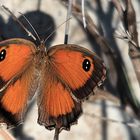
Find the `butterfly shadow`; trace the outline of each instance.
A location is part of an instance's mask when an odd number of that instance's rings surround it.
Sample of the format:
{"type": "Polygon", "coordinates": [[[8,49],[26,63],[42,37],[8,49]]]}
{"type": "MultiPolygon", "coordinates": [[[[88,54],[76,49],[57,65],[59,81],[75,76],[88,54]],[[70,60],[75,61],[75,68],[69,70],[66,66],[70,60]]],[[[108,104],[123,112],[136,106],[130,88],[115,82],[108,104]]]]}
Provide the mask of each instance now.
{"type": "Polygon", "coordinates": [[[3,36],[4,31],[3,31],[5,24],[5,23],[2,17],[0,15],[0,41],[4,40],[4,34],[3,36]]]}
{"type": "MultiPolygon", "coordinates": [[[[33,11],[25,13],[24,15],[29,21],[33,27],[37,32],[37,33],[41,40],[43,40],[49,36],[55,29],[55,24],[54,20],[50,15],[43,12],[39,10],[35,11],[33,11]]],[[[40,43],[40,42],[36,36],[35,32],[33,30],[29,24],[23,16],[21,14],[18,19],[25,27],[27,29],[36,37],[36,40],[35,40],[29,36],[28,35],[20,25],[16,22],[14,20],[12,17],[10,17],[6,26],[5,27],[4,31],[4,35],[6,39],[17,38],[23,38],[29,40],[33,42],[37,45],[41,44],[40,43]]],[[[47,40],[45,45],[48,47],[54,39],[56,34],[55,32],[53,35],[52,34],[48,40],[47,40]]]]}

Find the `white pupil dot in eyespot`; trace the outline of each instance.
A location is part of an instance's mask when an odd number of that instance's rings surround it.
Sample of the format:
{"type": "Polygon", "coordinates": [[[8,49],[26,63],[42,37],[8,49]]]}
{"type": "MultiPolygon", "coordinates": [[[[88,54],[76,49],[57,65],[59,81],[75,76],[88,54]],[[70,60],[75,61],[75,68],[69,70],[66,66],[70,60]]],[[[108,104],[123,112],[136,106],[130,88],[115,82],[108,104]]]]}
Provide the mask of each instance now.
{"type": "Polygon", "coordinates": [[[90,60],[86,59],[85,58],[82,64],[83,68],[87,73],[90,69],[91,65],[90,60]]]}

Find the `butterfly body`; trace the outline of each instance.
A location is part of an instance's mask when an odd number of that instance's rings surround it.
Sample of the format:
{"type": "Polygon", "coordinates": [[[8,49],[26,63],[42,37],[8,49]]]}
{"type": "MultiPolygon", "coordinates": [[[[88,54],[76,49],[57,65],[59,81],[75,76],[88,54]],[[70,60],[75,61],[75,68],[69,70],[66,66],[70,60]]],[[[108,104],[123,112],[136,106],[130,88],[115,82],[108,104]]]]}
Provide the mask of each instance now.
{"type": "Polygon", "coordinates": [[[0,43],[0,123],[6,123],[8,127],[15,126],[22,122],[27,108],[28,102],[35,94],[37,92],[36,96],[37,100],[38,110],[38,123],[45,126],[48,129],[52,129],[56,127],[62,129],[69,130],[70,126],[75,123],[82,112],[81,103],[86,98],[90,95],[94,93],[93,90],[95,87],[100,85],[105,79],[106,69],[101,59],[94,53],[84,48],[77,45],[69,44],[61,44],[47,49],[43,43],[39,46],[34,45],[32,42],[22,39],[15,38],[15,39],[6,40],[0,43]]]}

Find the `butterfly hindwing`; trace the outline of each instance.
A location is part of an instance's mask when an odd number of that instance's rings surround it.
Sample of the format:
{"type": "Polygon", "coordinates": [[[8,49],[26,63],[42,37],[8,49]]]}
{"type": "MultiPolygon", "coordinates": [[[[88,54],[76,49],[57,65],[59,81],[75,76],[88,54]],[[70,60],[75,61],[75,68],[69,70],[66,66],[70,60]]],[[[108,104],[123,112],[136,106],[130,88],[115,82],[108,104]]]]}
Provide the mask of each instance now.
{"type": "Polygon", "coordinates": [[[45,126],[48,129],[58,128],[63,129],[69,130],[70,129],[70,125],[76,122],[78,118],[82,111],[81,107],[81,103],[76,102],[71,96],[70,93],[71,92],[69,88],[65,86],[65,85],[57,76],[53,68],[50,63],[50,65],[47,65],[46,71],[44,77],[42,73],[42,75],[43,79],[45,79],[45,81],[43,80],[40,81],[44,82],[40,85],[42,85],[38,99],[38,106],[39,114],[38,123],[45,126]]]}
{"type": "Polygon", "coordinates": [[[34,56],[33,55],[35,51],[34,46],[32,43],[26,40],[20,39],[9,39],[11,40],[7,40],[0,43],[0,94],[0,123],[5,123],[9,126],[8,127],[16,125],[22,122],[23,121],[23,117],[26,109],[27,103],[30,97],[34,94],[33,90],[32,81],[36,79],[34,68],[35,70],[35,65],[33,61],[34,56]]]}
{"type": "Polygon", "coordinates": [[[58,45],[54,47],[53,47],[49,50],[48,55],[58,76],[64,81],[71,90],[74,97],[78,100],[82,100],[89,96],[92,92],[93,94],[93,89],[97,86],[98,86],[104,81],[105,77],[106,71],[103,61],[94,53],[86,49],[76,45],[58,45]]]}

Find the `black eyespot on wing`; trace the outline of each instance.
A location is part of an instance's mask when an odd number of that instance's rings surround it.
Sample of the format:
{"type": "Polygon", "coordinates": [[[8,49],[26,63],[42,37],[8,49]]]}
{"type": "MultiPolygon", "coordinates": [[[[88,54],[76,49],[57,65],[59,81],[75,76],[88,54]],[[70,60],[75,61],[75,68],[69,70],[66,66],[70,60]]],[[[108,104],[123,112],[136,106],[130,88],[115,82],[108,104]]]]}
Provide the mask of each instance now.
{"type": "Polygon", "coordinates": [[[72,92],[76,99],[82,100],[86,99],[89,95],[94,94],[93,90],[96,86],[100,86],[103,82],[105,80],[106,74],[106,68],[103,63],[99,63],[98,61],[94,61],[93,66],[94,64],[94,70],[92,72],[91,77],[87,80],[83,86],[75,90],[72,90],[72,92]]]}
{"type": "Polygon", "coordinates": [[[82,64],[82,68],[87,72],[90,70],[91,64],[90,60],[86,59],[85,58],[82,64]]]}
{"type": "Polygon", "coordinates": [[[6,50],[4,48],[2,51],[1,49],[0,56],[0,61],[3,61],[5,59],[6,55],[6,50]]]}

